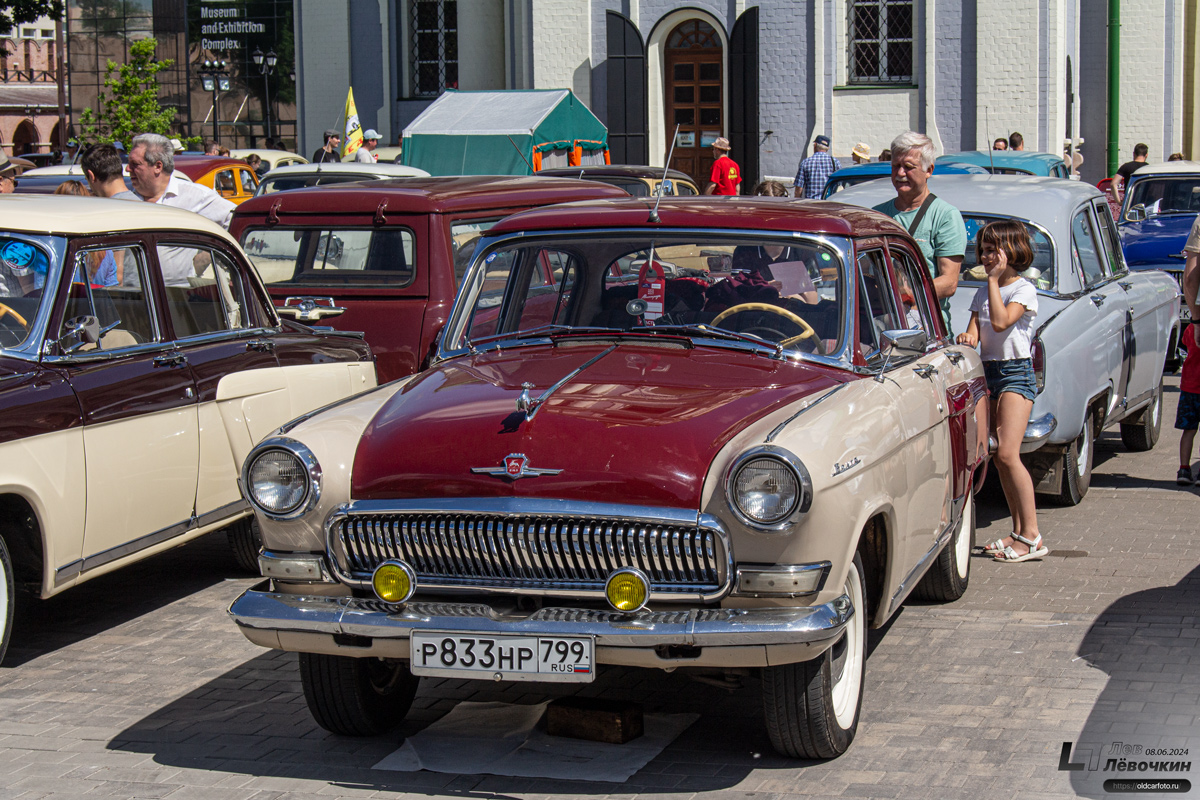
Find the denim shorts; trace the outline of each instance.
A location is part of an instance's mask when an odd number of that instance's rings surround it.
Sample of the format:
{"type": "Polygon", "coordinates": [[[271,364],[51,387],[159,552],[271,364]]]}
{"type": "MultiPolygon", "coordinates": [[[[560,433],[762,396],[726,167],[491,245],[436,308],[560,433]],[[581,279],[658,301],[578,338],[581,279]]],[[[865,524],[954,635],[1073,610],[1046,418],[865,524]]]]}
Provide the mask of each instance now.
{"type": "Polygon", "coordinates": [[[1031,401],[1036,399],[1036,381],[1031,359],[1019,359],[984,361],[985,379],[990,395],[996,397],[1005,392],[1014,392],[1031,401]]]}
{"type": "Polygon", "coordinates": [[[1196,430],[1200,425],[1200,394],[1184,391],[1180,391],[1176,417],[1175,428],[1181,430],[1196,430]]]}

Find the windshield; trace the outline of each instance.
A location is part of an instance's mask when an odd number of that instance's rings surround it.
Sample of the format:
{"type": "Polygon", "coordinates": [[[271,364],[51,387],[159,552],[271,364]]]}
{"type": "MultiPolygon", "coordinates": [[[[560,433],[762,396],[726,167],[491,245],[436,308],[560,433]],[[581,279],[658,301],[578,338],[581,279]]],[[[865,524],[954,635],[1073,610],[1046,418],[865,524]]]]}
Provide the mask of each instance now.
{"type": "Polygon", "coordinates": [[[1200,174],[1179,177],[1161,178],[1144,178],[1134,181],[1126,208],[1126,219],[1132,221],[1139,217],[1130,216],[1131,209],[1139,205],[1144,206],[1147,216],[1180,213],[1197,214],[1200,210],[1200,174]]]}
{"type": "MultiPolygon", "coordinates": [[[[1045,232],[1025,221],[1025,226],[1031,237],[1034,253],[1032,268],[1021,274],[1038,288],[1049,290],[1053,289],[1055,277],[1054,270],[1055,261],[1053,243],[1045,232]]],[[[960,280],[967,282],[982,282],[987,280],[986,270],[977,262],[976,238],[979,232],[986,224],[1004,218],[998,217],[963,214],[968,237],[967,246],[960,273],[960,280]]]]}
{"type": "Polygon", "coordinates": [[[58,263],[49,250],[37,242],[14,234],[0,233],[0,348],[19,348],[27,343],[45,295],[43,290],[48,280],[53,287],[57,282],[58,263]]]}
{"type": "Polygon", "coordinates": [[[831,355],[841,350],[845,300],[842,284],[840,256],[826,244],[790,237],[752,238],[690,233],[659,234],[655,237],[589,234],[515,240],[500,244],[473,265],[449,350],[530,334],[584,332],[653,335],[661,332],[714,339],[735,346],[831,355]]]}

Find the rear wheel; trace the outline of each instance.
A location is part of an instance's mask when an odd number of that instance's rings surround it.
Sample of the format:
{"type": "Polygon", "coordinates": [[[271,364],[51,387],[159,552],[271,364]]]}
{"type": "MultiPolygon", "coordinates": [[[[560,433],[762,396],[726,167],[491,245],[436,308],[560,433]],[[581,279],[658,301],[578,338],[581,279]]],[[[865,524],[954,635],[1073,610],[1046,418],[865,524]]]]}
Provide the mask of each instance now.
{"type": "Polygon", "coordinates": [[[860,714],[865,665],[867,611],[864,592],[863,567],[857,554],[846,578],[844,591],[851,601],[853,613],[839,641],[818,658],[806,662],[764,668],[762,689],[765,721],[772,745],[783,756],[811,759],[830,759],[842,754],[849,747],[855,735],[860,714]]]}
{"type": "Polygon", "coordinates": [[[251,516],[237,521],[226,529],[227,537],[232,554],[237,565],[241,570],[256,574],[260,573],[258,558],[262,550],[262,542],[259,527],[256,519],[251,516]]]}
{"type": "Polygon", "coordinates": [[[933,565],[914,589],[912,594],[916,599],[940,602],[952,602],[963,596],[969,583],[970,560],[975,538],[975,509],[973,492],[969,491],[960,521],[950,542],[942,549],[933,565]]]}
{"type": "Polygon", "coordinates": [[[1086,494],[1090,484],[1094,446],[1094,429],[1095,411],[1089,411],[1086,415],[1081,433],[1069,446],[1063,456],[1060,467],[1062,471],[1062,486],[1058,495],[1051,498],[1057,505],[1066,506],[1078,505],[1086,494]]]}
{"type": "Polygon", "coordinates": [[[2,664],[5,656],[10,636],[14,612],[14,583],[11,559],[4,540],[0,537],[0,664],[2,664]]]}
{"type": "Polygon", "coordinates": [[[404,662],[370,657],[356,658],[323,654],[301,653],[299,657],[300,672],[305,699],[314,718],[321,727],[334,733],[350,736],[372,736],[386,732],[401,722],[409,711],[420,679],[413,676],[404,662]]]}
{"type": "Polygon", "coordinates": [[[1157,442],[1161,433],[1162,411],[1162,398],[1163,388],[1161,378],[1149,406],[1143,410],[1134,422],[1120,424],[1121,437],[1124,444],[1129,450],[1136,452],[1142,452],[1151,450],[1157,442]]]}

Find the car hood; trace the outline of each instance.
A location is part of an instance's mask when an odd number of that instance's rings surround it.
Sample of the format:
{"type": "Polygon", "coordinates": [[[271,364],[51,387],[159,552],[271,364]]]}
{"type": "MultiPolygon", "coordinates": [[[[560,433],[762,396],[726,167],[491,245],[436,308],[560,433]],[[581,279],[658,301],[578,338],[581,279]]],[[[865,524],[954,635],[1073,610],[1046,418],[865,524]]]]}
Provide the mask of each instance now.
{"type": "Polygon", "coordinates": [[[848,374],[832,368],[705,348],[688,349],[637,344],[588,343],[556,347],[531,347],[458,358],[428,371],[389,399],[365,430],[354,458],[351,493],[354,500],[477,497],[532,497],[698,509],[705,477],[717,452],[743,427],[782,407],[848,379],[848,374]],[[522,454],[528,470],[557,470],[561,472],[515,479],[480,471],[504,469],[506,456],[522,454]],[[535,400],[562,381],[529,419],[516,408],[523,384],[532,384],[528,395],[535,400]]]}
{"type": "Polygon", "coordinates": [[[1172,257],[1181,253],[1196,216],[1191,214],[1167,214],[1140,221],[1122,223],[1120,228],[1122,248],[1126,261],[1131,267],[1141,264],[1156,264],[1177,261],[1181,269],[1183,261],[1172,257]]]}

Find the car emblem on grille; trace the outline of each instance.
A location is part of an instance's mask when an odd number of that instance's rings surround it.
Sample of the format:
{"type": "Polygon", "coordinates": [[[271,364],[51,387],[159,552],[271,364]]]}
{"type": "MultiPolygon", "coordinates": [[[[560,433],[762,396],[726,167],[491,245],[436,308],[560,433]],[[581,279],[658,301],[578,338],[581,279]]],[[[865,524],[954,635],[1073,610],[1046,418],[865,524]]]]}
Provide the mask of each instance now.
{"type": "Polygon", "coordinates": [[[523,454],[509,454],[504,458],[503,465],[498,467],[476,468],[471,469],[471,473],[490,475],[494,477],[506,478],[512,480],[528,477],[536,477],[546,475],[557,475],[563,471],[559,469],[540,469],[528,467],[528,458],[523,454]]]}

